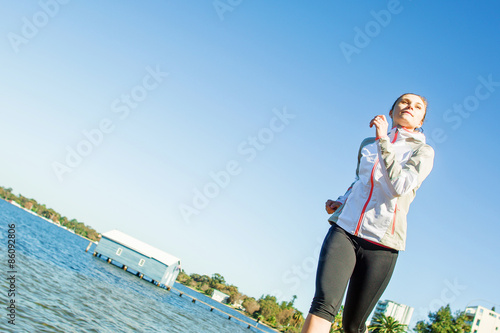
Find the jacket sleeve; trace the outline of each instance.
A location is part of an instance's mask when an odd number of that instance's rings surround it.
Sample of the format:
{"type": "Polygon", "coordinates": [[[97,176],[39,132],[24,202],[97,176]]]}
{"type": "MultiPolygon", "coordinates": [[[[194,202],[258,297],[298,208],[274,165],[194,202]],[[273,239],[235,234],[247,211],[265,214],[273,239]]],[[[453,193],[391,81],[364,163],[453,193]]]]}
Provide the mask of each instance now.
{"type": "Polygon", "coordinates": [[[344,195],[338,197],[336,201],[340,202],[342,205],[345,204],[346,201],[351,192],[352,188],[354,184],[357,180],[357,177],[355,180],[347,190],[344,195]]]}
{"type": "Polygon", "coordinates": [[[419,187],[423,181],[429,174],[433,166],[434,154],[434,150],[428,145],[424,144],[412,152],[412,155],[403,167],[398,160],[397,160],[388,137],[378,139],[378,148],[381,159],[382,166],[385,166],[387,176],[394,192],[394,196],[401,196],[419,187]]]}

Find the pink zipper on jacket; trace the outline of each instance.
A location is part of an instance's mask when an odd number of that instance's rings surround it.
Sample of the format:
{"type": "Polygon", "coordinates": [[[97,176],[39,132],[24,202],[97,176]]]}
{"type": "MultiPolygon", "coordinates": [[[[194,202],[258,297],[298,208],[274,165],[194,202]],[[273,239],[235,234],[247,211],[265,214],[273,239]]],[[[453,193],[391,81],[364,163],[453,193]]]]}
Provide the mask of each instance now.
{"type": "MultiPolygon", "coordinates": [[[[364,205],[354,233],[355,236],[358,236],[359,231],[361,227],[362,221],[364,217],[368,203],[370,202],[373,193],[374,185],[374,175],[376,167],[379,162],[379,158],[377,156],[377,158],[372,169],[370,179],[370,185],[371,183],[370,192],[368,198],[364,205]]],[[[393,144],[396,140],[398,136],[398,130],[396,130],[395,133],[393,140],[392,139],[391,144],[393,144]]]]}
{"type": "Polygon", "coordinates": [[[395,229],[396,219],[397,207],[397,203],[396,203],[394,211],[393,220],[392,226],[391,235],[394,235],[395,229]]]}
{"type": "Polygon", "coordinates": [[[358,236],[359,228],[360,230],[362,220],[363,218],[368,204],[371,199],[373,193],[374,185],[374,175],[375,169],[379,161],[378,156],[377,158],[372,169],[370,179],[371,184],[370,191],[368,198],[364,205],[362,212],[358,221],[356,229],[354,233],[355,236],[358,236]]]}

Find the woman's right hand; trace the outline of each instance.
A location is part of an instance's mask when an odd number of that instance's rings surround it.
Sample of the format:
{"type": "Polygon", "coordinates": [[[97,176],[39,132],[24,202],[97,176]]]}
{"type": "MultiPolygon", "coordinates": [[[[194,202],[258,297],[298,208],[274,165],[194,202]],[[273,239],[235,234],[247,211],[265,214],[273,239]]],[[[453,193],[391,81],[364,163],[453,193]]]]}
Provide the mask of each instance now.
{"type": "Polygon", "coordinates": [[[328,214],[333,214],[342,204],[342,203],[338,201],[334,201],[329,199],[326,203],[326,210],[328,214]]]}

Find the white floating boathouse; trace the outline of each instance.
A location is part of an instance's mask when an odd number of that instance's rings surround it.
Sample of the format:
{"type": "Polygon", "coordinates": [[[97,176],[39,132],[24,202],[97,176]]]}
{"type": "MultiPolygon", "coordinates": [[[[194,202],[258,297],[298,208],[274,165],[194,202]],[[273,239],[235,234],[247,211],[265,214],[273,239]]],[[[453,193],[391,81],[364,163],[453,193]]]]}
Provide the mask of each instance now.
{"type": "Polygon", "coordinates": [[[136,271],[138,276],[143,278],[144,276],[151,279],[153,283],[157,284],[158,286],[163,285],[168,288],[172,287],[179,273],[181,263],[180,259],[172,255],[134,238],[118,230],[111,230],[103,234],[94,252],[94,256],[104,256],[108,258],[108,262],[114,261],[122,265],[124,270],[130,269],[136,271]]]}

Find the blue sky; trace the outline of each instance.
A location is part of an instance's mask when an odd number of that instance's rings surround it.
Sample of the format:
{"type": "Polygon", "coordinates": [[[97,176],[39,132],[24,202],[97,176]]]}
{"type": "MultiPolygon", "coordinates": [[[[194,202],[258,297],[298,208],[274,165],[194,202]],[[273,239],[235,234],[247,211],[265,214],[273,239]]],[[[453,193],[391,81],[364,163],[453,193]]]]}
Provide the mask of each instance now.
{"type": "Polygon", "coordinates": [[[314,278],[318,249],[329,226],[323,202],[344,193],[354,178],[357,149],[362,139],[375,133],[368,125],[374,114],[387,114],[396,97],[408,91],[425,95],[430,102],[424,130],[436,153],[434,169],[417,194],[410,211],[407,250],[401,254],[392,280],[383,297],[415,307],[412,325],[440,305],[449,304],[456,311],[468,305],[500,306],[498,254],[500,228],[496,211],[500,178],[496,171],[500,162],[496,148],[500,86],[498,3],[490,1],[472,3],[448,1],[294,1],[271,3],[264,1],[165,1],[108,3],[46,0],[21,2],[2,1],[0,17],[0,76],[2,126],[0,184],[104,232],[115,228],[181,258],[187,273],[221,274],[245,294],[256,297],[270,293],[285,301],[297,294],[296,306],[306,314],[314,291],[314,278]]]}

